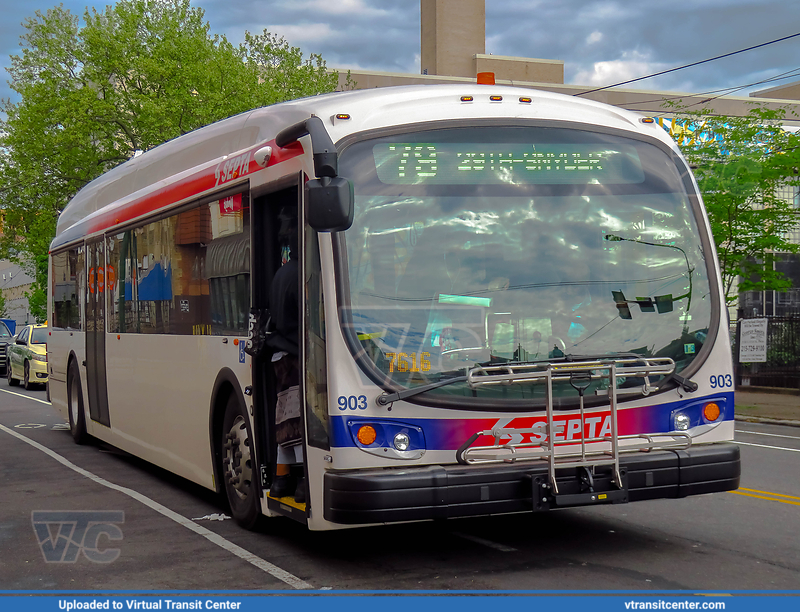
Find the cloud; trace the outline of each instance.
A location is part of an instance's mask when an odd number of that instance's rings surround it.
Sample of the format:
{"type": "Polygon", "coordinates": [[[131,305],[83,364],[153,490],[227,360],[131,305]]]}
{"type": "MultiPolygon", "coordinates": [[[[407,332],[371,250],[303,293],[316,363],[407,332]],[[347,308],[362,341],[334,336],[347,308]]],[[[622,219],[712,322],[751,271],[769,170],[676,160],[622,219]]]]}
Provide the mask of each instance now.
{"type": "Polygon", "coordinates": [[[324,13],[322,14],[368,16],[378,18],[385,15],[387,11],[375,6],[369,5],[362,0],[308,0],[306,1],[293,3],[292,7],[300,12],[310,11],[313,14],[324,13]]]}
{"type": "Polygon", "coordinates": [[[289,43],[293,46],[308,46],[309,48],[320,45],[310,43],[323,43],[333,36],[334,32],[329,24],[325,23],[307,23],[299,25],[279,24],[273,25],[267,28],[270,32],[286,38],[289,43]]]}
{"type": "Polygon", "coordinates": [[[579,70],[571,80],[572,83],[596,86],[603,86],[635,78],[660,71],[669,67],[659,63],[650,61],[648,57],[636,51],[622,53],[622,58],[617,60],[595,62],[590,69],[579,70]]]}
{"type": "Polygon", "coordinates": [[[589,45],[597,43],[603,40],[604,36],[602,32],[595,30],[587,37],[586,42],[589,45]]]}

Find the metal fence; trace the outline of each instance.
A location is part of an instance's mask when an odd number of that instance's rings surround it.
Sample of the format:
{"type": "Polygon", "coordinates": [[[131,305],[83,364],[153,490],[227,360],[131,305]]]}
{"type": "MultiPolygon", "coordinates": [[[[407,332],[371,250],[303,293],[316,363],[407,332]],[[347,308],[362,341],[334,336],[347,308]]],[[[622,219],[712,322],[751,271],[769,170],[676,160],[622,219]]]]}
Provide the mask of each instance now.
{"type": "Polygon", "coordinates": [[[766,361],[757,363],[743,363],[739,361],[738,343],[742,318],[737,321],[736,334],[733,349],[737,386],[755,386],[800,389],[800,313],[786,316],[746,317],[747,318],[764,318],[768,319],[767,330],[767,344],[766,361]]]}

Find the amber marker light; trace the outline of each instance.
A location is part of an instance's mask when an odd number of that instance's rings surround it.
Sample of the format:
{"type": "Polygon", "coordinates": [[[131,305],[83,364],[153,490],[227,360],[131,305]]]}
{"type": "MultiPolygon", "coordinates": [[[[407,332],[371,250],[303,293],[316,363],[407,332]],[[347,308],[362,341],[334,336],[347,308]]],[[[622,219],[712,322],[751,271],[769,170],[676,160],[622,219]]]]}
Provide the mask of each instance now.
{"type": "Polygon", "coordinates": [[[239,339],[238,338],[233,340],[235,341],[233,342],[235,346],[238,346],[239,342],[239,339]]]}
{"type": "Polygon", "coordinates": [[[375,442],[377,435],[375,429],[369,425],[365,425],[360,427],[357,433],[357,438],[360,443],[366,446],[370,445],[375,442]]]}
{"type": "Polygon", "coordinates": [[[719,406],[714,402],[707,404],[704,408],[703,413],[705,418],[709,421],[716,421],[719,417],[721,413],[719,406]]]}
{"type": "Polygon", "coordinates": [[[473,96],[461,96],[460,100],[463,102],[471,102],[474,100],[473,96]]]}
{"type": "Polygon", "coordinates": [[[532,98],[530,97],[520,97],[519,100],[520,103],[530,104],[532,102],[532,98]]]}
{"type": "Polygon", "coordinates": [[[490,101],[499,102],[503,100],[502,96],[498,95],[492,95],[489,97],[490,101]]]}
{"type": "Polygon", "coordinates": [[[339,120],[347,120],[351,119],[351,118],[350,114],[343,113],[335,114],[335,118],[339,120]]]}
{"type": "Polygon", "coordinates": [[[645,117],[641,119],[642,124],[643,123],[648,124],[656,123],[655,122],[654,118],[650,117],[645,117]]]}

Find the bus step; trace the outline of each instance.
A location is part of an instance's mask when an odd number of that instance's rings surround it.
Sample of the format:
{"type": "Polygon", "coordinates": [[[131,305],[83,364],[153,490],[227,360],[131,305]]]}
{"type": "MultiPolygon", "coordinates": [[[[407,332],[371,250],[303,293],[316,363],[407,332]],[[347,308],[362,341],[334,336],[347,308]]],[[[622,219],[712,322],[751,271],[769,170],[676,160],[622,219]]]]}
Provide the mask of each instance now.
{"type": "Polygon", "coordinates": [[[279,498],[271,497],[267,492],[267,504],[269,509],[307,525],[306,503],[298,503],[290,496],[279,498]]]}

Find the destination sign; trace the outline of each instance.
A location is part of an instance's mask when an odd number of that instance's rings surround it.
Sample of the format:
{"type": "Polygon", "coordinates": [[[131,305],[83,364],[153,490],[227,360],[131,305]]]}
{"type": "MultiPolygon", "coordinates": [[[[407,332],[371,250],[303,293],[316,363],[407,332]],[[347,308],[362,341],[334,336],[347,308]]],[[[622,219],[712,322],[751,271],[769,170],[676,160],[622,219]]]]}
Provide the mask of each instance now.
{"type": "Polygon", "coordinates": [[[379,180],[386,184],[453,184],[621,184],[642,183],[644,176],[636,149],[632,146],[595,143],[584,144],[456,143],[382,143],[373,146],[373,155],[379,180]]]}

